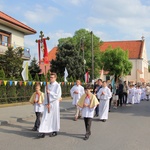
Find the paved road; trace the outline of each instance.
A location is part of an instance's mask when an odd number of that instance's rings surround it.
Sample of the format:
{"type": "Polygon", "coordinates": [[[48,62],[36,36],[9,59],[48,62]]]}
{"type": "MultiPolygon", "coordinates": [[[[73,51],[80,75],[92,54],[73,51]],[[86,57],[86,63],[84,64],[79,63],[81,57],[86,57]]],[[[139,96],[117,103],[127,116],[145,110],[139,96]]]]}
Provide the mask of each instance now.
{"type": "Polygon", "coordinates": [[[125,106],[116,110],[112,110],[109,114],[109,120],[106,122],[100,122],[98,118],[94,118],[92,125],[92,135],[88,141],[84,141],[83,138],[85,132],[83,119],[79,119],[77,122],[73,121],[74,110],[68,110],[64,112],[61,112],[61,129],[58,136],[52,137],[47,136],[42,139],[37,139],[37,132],[30,131],[33,126],[34,120],[35,119],[33,116],[20,121],[21,122],[14,122],[5,126],[1,125],[0,128],[0,150],[18,150],[16,149],[25,150],[46,150],[50,149],[55,150],[85,150],[150,150],[150,102],[145,101],[140,104],[136,104],[131,106],[125,106]]]}

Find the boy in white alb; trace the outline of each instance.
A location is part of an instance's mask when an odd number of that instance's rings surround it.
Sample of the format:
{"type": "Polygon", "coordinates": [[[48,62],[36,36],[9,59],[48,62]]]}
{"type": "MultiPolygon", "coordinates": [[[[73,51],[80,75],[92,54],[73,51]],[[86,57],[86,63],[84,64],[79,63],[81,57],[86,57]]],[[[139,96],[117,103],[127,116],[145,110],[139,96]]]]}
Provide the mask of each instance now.
{"type": "Polygon", "coordinates": [[[79,100],[77,104],[81,110],[82,112],[82,117],[84,118],[86,133],[84,139],[85,140],[87,140],[91,134],[91,127],[92,119],[94,116],[94,111],[96,107],[99,103],[95,95],[90,92],[90,85],[87,85],[85,88],[85,94],[83,95],[82,96],[79,100]]]}
{"type": "Polygon", "coordinates": [[[36,117],[35,123],[33,128],[32,131],[37,131],[38,127],[39,129],[40,124],[40,120],[41,114],[44,110],[44,104],[43,106],[44,97],[44,93],[40,91],[40,84],[36,84],[35,86],[36,92],[33,93],[29,101],[30,103],[34,105],[34,109],[36,117]]]}
{"type": "Polygon", "coordinates": [[[134,104],[134,96],[135,92],[134,87],[133,85],[130,85],[129,88],[128,100],[128,104],[134,104]]]}
{"type": "Polygon", "coordinates": [[[99,113],[100,121],[106,122],[106,121],[108,118],[109,102],[109,101],[112,96],[112,94],[110,90],[107,86],[106,81],[103,81],[103,86],[99,91],[97,94],[98,99],[100,99],[99,109],[99,113]]]}
{"type": "Polygon", "coordinates": [[[134,103],[139,104],[140,103],[141,95],[141,90],[140,85],[137,85],[135,92],[135,96],[134,103]]]}
{"type": "Polygon", "coordinates": [[[77,84],[73,86],[70,91],[71,96],[73,99],[72,103],[76,108],[75,117],[74,119],[76,122],[79,117],[80,119],[80,110],[77,105],[78,102],[81,97],[84,93],[84,89],[83,86],[79,85],[81,84],[80,80],[77,80],[76,83],[77,84]]]}

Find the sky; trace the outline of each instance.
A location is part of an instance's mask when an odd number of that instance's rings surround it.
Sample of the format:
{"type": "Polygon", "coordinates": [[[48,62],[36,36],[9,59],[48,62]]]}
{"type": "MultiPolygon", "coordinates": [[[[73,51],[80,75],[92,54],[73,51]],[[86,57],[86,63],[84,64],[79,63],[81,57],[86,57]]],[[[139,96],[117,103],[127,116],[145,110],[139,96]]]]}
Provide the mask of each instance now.
{"type": "Polygon", "coordinates": [[[150,60],[150,0],[43,0],[45,1],[37,0],[0,0],[0,10],[12,17],[18,20],[32,28],[36,30],[37,34],[25,36],[25,47],[30,48],[31,56],[38,58],[38,53],[37,44],[34,40],[39,39],[40,31],[44,32],[45,37],[49,36],[50,40],[47,43],[49,51],[58,44],[58,39],[68,37],[72,37],[77,30],[81,29],[85,29],[92,32],[103,41],[109,41],[132,40],[141,40],[141,37],[144,36],[146,44],[147,56],[148,60],[150,60]]]}

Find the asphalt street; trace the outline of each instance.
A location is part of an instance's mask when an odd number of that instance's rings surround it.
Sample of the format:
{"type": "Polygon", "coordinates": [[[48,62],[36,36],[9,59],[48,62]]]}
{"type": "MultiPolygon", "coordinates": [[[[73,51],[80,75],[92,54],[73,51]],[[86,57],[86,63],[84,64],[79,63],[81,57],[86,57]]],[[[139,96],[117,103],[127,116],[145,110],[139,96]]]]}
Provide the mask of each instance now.
{"type": "Polygon", "coordinates": [[[107,122],[101,122],[98,117],[93,119],[92,126],[92,134],[88,140],[84,142],[83,138],[85,133],[84,122],[82,118],[76,121],[73,121],[74,109],[68,109],[61,112],[61,127],[60,131],[56,137],[50,137],[47,135],[41,139],[37,138],[37,132],[31,131],[35,119],[34,115],[30,116],[30,117],[19,120],[0,126],[0,150],[18,150],[16,149],[25,150],[68,150],[127,150],[150,150],[150,101],[144,101],[140,103],[142,104],[137,104],[120,107],[117,109],[112,109],[109,114],[109,118],[107,122]]]}

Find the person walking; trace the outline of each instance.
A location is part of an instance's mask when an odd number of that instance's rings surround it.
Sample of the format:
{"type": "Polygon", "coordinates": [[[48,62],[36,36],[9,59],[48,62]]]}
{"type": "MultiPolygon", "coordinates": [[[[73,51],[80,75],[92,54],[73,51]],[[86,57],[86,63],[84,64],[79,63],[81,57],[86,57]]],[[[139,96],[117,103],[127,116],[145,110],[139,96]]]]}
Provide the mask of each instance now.
{"type": "Polygon", "coordinates": [[[36,117],[36,118],[33,129],[31,130],[33,131],[37,131],[40,125],[41,116],[44,110],[44,104],[43,106],[44,98],[44,93],[40,91],[41,87],[40,88],[40,84],[36,84],[35,87],[35,91],[32,95],[29,101],[30,103],[34,105],[34,110],[36,117]]]}
{"type": "Polygon", "coordinates": [[[92,119],[94,115],[94,110],[99,103],[95,95],[90,92],[91,87],[89,86],[91,85],[86,85],[85,89],[84,87],[85,91],[85,94],[83,95],[82,96],[79,100],[77,104],[80,109],[81,109],[82,115],[82,116],[84,119],[85,126],[86,132],[84,139],[84,140],[88,140],[90,135],[91,135],[91,127],[92,119]]]}
{"type": "Polygon", "coordinates": [[[74,121],[77,121],[78,117],[79,119],[81,115],[80,114],[80,110],[78,106],[77,105],[78,101],[84,93],[84,88],[85,87],[81,86],[81,84],[80,80],[77,80],[76,83],[77,84],[73,86],[70,91],[71,96],[73,99],[72,104],[76,107],[75,118],[74,116],[74,121]]]}
{"type": "Polygon", "coordinates": [[[112,96],[110,89],[107,87],[107,85],[106,81],[103,81],[103,86],[102,87],[97,94],[98,99],[100,99],[99,110],[99,115],[100,121],[101,121],[105,122],[108,118],[109,105],[109,101],[112,96]]]}
{"type": "Polygon", "coordinates": [[[57,77],[57,74],[55,73],[51,73],[50,76],[50,85],[49,83],[45,90],[45,93],[44,106],[45,104],[43,116],[41,122],[39,129],[39,132],[38,137],[40,138],[44,138],[46,133],[48,133],[50,137],[57,136],[57,132],[59,131],[60,127],[60,113],[59,102],[61,98],[61,93],[62,95],[60,84],[56,81],[57,77]]]}
{"type": "MultiPolygon", "coordinates": [[[[96,96],[99,102],[100,102],[100,101],[97,96],[97,94],[102,87],[102,80],[100,79],[98,79],[98,82],[96,87],[94,91],[94,93],[96,96]]],[[[97,107],[95,109],[95,117],[98,117],[99,115],[99,105],[97,105],[97,107]]]]}

